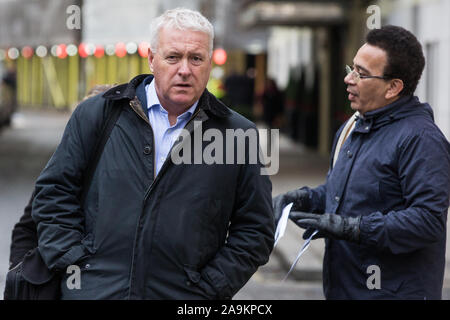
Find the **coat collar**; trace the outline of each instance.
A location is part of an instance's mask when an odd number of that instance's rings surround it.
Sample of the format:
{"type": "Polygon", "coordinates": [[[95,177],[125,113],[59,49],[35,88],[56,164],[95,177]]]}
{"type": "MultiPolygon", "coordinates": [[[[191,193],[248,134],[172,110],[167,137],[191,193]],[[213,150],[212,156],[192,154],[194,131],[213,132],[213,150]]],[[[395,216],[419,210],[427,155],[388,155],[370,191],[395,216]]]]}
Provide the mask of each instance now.
{"type": "Polygon", "coordinates": [[[377,129],[387,124],[408,117],[418,115],[430,118],[433,120],[433,112],[430,106],[426,103],[421,103],[416,96],[404,96],[392,103],[381,108],[368,112],[363,116],[358,117],[355,129],[356,132],[366,133],[373,129],[377,129]]]}
{"type": "MultiPolygon", "coordinates": [[[[141,74],[132,79],[129,83],[119,85],[110,89],[103,94],[103,98],[111,100],[119,100],[123,99],[130,100],[134,99],[138,87],[143,81],[150,82],[153,80],[153,75],[145,74],[141,74]],[[146,78],[150,78],[150,81],[146,80],[146,78]]],[[[224,104],[215,97],[206,89],[205,89],[201,97],[200,96],[198,107],[211,114],[217,117],[223,118],[229,116],[231,112],[224,104]]],[[[142,105],[146,105],[146,101],[141,101],[142,105]]],[[[138,97],[141,100],[144,98],[138,97]]]]}

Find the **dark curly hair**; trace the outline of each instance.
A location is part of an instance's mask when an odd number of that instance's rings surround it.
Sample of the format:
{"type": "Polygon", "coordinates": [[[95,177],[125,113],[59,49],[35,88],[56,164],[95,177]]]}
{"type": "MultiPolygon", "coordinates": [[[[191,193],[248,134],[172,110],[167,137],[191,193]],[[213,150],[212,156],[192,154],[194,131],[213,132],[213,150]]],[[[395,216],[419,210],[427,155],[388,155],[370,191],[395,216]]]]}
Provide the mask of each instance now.
{"type": "Polygon", "coordinates": [[[370,45],[378,47],[384,50],[387,55],[387,64],[384,71],[384,75],[389,77],[401,79],[404,83],[404,87],[400,94],[401,96],[413,95],[423,71],[425,64],[425,60],[421,45],[417,39],[412,33],[405,29],[397,26],[388,25],[378,29],[374,29],[369,32],[366,37],[366,42],[370,45]]]}

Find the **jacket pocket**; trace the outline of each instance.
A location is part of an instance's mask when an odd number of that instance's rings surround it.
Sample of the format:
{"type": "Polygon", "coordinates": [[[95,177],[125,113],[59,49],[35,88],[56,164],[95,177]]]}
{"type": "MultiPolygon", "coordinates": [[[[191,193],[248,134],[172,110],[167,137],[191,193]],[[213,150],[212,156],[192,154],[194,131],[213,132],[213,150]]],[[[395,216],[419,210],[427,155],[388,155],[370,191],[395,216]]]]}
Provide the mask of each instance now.
{"type": "Polygon", "coordinates": [[[197,271],[195,267],[190,265],[185,264],[183,268],[186,274],[187,278],[185,283],[189,291],[193,291],[198,294],[199,294],[207,299],[216,299],[217,294],[213,288],[201,277],[201,273],[197,271]]]}

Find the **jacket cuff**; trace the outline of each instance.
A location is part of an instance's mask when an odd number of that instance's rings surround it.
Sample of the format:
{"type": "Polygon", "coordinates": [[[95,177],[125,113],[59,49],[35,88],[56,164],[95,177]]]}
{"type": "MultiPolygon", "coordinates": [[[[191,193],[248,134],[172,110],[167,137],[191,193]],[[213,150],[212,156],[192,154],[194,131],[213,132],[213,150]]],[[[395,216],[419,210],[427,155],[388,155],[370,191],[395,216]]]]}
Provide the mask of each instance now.
{"type": "Polygon", "coordinates": [[[378,231],[379,226],[383,224],[383,215],[374,213],[370,215],[361,217],[360,226],[360,232],[359,236],[360,244],[370,246],[376,247],[378,243],[378,235],[379,229],[378,231]]]}
{"type": "Polygon", "coordinates": [[[208,267],[206,267],[201,271],[201,275],[204,280],[212,287],[213,287],[217,294],[218,299],[223,300],[230,300],[232,297],[232,291],[227,282],[225,276],[220,273],[219,272],[208,267]]]}
{"type": "Polygon", "coordinates": [[[55,271],[61,271],[65,270],[68,266],[73,264],[81,258],[86,255],[85,249],[85,245],[79,245],[73,247],[68,251],[59,259],[54,268],[55,271]]]}

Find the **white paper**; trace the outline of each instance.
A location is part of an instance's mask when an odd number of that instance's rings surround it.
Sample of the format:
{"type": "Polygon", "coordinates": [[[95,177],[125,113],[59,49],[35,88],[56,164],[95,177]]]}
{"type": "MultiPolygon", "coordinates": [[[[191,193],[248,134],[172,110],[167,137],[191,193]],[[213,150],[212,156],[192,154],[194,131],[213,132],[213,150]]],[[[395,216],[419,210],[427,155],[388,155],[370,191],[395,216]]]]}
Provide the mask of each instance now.
{"type": "Polygon", "coordinates": [[[290,269],[284,278],[283,281],[285,281],[289,275],[296,265],[298,261],[303,254],[308,248],[313,237],[315,235],[318,233],[318,230],[315,230],[307,240],[305,241],[298,254],[290,269]]]}
{"type": "Polygon", "coordinates": [[[290,211],[293,205],[293,203],[289,203],[288,205],[283,208],[282,214],[277,225],[277,227],[275,233],[275,240],[274,247],[276,246],[280,238],[282,238],[285,232],[290,211]]]}

